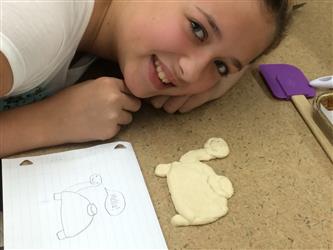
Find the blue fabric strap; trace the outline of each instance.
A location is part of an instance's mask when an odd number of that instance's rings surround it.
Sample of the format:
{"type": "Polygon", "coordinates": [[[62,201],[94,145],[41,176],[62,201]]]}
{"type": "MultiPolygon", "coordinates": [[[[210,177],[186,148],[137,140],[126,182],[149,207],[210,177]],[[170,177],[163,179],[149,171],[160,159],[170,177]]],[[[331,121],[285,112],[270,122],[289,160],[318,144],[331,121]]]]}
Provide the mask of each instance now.
{"type": "Polygon", "coordinates": [[[5,98],[7,99],[0,99],[0,111],[2,111],[17,107],[24,105],[25,105],[39,101],[45,98],[49,95],[45,89],[39,86],[25,93],[16,96],[5,98]]]}

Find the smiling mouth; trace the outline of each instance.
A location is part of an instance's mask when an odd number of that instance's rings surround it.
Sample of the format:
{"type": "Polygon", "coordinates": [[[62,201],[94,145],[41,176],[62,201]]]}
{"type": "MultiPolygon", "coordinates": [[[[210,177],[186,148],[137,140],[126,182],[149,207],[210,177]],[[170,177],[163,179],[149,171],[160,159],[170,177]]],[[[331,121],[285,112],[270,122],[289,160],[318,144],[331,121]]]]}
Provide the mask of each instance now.
{"type": "Polygon", "coordinates": [[[171,87],[176,86],[167,78],[166,74],[163,70],[161,63],[158,59],[156,55],[154,55],[153,58],[153,62],[155,67],[156,73],[158,77],[162,84],[168,87],[171,87]]]}

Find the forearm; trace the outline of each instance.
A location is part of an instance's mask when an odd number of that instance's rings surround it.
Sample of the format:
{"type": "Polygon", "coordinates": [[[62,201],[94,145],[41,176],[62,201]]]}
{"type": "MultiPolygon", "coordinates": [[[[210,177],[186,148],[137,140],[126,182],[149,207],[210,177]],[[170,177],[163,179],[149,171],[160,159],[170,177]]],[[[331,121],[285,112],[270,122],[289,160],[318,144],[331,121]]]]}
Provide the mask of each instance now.
{"type": "Polygon", "coordinates": [[[14,109],[6,111],[0,113],[0,157],[6,156],[25,151],[37,148],[60,144],[65,142],[64,140],[58,132],[58,128],[60,125],[57,121],[58,118],[52,115],[52,104],[48,99],[40,102],[14,109]]]}
{"type": "Polygon", "coordinates": [[[121,125],[129,124],[132,120],[132,112],[136,112],[140,109],[141,101],[125,93],[125,86],[122,80],[107,77],[103,77],[95,80],[91,80],[73,86],[63,90],[56,94],[42,101],[29,105],[0,113],[0,157],[38,148],[69,143],[77,143],[95,140],[104,140],[112,138],[119,130],[121,125]]]}

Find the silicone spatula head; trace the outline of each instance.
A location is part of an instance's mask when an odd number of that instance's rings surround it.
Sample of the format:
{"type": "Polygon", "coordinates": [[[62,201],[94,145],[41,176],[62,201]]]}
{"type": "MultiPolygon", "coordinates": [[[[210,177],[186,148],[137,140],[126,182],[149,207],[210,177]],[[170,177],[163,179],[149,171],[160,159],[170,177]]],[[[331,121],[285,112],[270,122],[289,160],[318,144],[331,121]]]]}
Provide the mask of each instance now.
{"type": "Polygon", "coordinates": [[[267,85],[275,98],[288,100],[291,99],[291,96],[298,95],[303,95],[309,98],[315,96],[315,89],[309,85],[309,81],[308,80],[300,69],[292,65],[286,64],[260,64],[259,67],[259,71],[263,77],[267,85]]]}

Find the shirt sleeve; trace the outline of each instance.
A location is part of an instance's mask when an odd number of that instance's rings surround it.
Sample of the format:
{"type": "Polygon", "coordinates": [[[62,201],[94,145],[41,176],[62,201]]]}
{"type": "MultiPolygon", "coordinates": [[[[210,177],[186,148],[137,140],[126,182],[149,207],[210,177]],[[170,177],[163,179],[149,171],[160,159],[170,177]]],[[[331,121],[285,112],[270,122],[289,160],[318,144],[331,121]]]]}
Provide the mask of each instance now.
{"type": "Polygon", "coordinates": [[[1,50],[8,60],[13,72],[13,86],[7,96],[11,96],[24,93],[50,80],[51,78],[56,76],[57,72],[66,61],[70,60],[78,45],[89,19],[93,6],[93,2],[71,0],[63,1],[57,1],[41,0],[39,1],[5,1],[1,3],[2,11],[0,37],[1,50]]]}
{"type": "Polygon", "coordinates": [[[1,32],[0,33],[0,49],[7,59],[11,67],[11,69],[13,73],[13,85],[11,91],[6,95],[10,95],[11,92],[18,86],[22,85],[23,82],[25,78],[25,72],[26,70],[23,58],[13,43],[1,32]]]}

